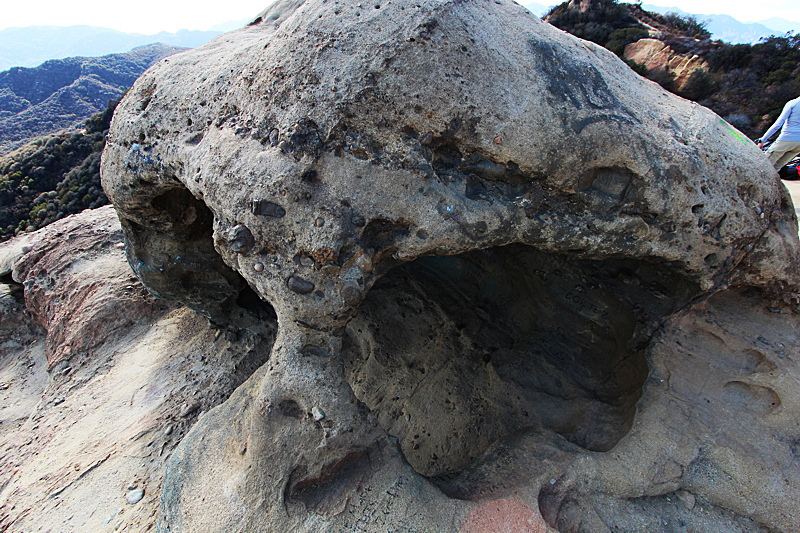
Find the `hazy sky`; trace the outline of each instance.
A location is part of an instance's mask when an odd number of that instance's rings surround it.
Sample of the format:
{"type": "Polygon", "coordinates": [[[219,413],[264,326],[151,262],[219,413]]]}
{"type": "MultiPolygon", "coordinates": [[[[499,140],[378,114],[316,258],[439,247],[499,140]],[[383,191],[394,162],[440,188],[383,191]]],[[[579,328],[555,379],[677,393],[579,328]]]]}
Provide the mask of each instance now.
{"type": "MultiPolygon", "coordinates": [[[[175,32],[180,29],[205,30],[216,24],[254,17],[273,0],[231,0],[208,2],[177,0],[137,0],[133,3],[114,0],[51,0],[17,1],[5,2],[0,17],[0,28],[39,25],[69,26],[82,24],[112,28],[120,31],[152,34],[161,31],[175,32]]],[[[758,21],[772,17],[779,17],[800,22],[800,0],[644,0],[644,3],[679,8],[689,13],[704,14],[728,14],[744,22],[758,21]]],[[[544,0],[519,0],[523,5],[533,1],[543,4],[556,4],[561,2],[544,0]]]]}
{"type": "Polygon", "coordinates": [[[796,0],[658,0],[654,1],[643,0],[643,3],[667,7],[677,7],[686,12],[698,14],[724,14],[732,16],[742,22],[752,22],[759,21],[774,17],[778,17],[793,21],[800,21],[800,1],[796,0]]]}
{"type": "Polygon", "coordinates": [[[110,28],[125,32],[151,34],[161,31],[175,32],[180,29],[207,30],[213,25],[235,20],[253,18],[272,2],[272,0],[229,0],[204,2],[179,0],[138,0],[131,2],[116,0],[42,0],[26,1],[12,0],[5,3],[0,13],[0,29],[8,27],[89,25],[110,28]]]}

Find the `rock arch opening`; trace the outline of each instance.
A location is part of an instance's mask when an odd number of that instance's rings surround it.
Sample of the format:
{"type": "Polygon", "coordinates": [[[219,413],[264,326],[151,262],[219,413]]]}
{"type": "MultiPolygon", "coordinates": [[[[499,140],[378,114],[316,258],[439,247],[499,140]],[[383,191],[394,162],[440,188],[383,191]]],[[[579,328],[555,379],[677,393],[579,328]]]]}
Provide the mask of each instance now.
{"type": "Polygon", "coordinates": [[[152,190],[141,202],[138,210],[126,217],[119,217],[126,236],[128,261],[142,283],[155,296],[179,301],[209,320],[209,326],[219,330],[226,340],[250,347],[243,356],[229,364],[221,364],[217,378],[227,383],[213,403],[224,401],[232,391],[252,375],[268,358],[277,327],[277,316],[271,304],[261,298],[240,274],[226,264],[215,250],[213,236],[214,214],[204,202],[197,198],[186,187],[173,186],[152,190]]]}
{"type": "Polygon", "coordinates": [[[156,296],[177,300],[220,325],[238,324],[247,328],[251,321],[276,321],[274,309],[269,303],[261,299],[240,274],[226,264],[215,249],[213,237],[214,214],[208,206],[184,187],[173,186],[167,189],[155,190],[140,202],[139,208],[132,216],[120,218],[127,239],[129,262],[143,284],[156,296]]]}
{"type": "Polygon", "coordinates": [[[545,253],[526,245],[515,244],[453,256],[427,256],[389,271],[369,292],[357,315],[347,327],[343,348],[346,376],[357,397],[375,413],[380,425],[397,440],[407,460],[417,472],[429,477],[446,476],[459,472],[483,454],[494,441],[529,428],[543,428],[557,432],[575,444],[594,451],[608,451],[630,430],[648,370],[644,352],[653,332],[667,315],[688,302],[699,290],[667,264],[620,259],[591,260],[545,253]]]}

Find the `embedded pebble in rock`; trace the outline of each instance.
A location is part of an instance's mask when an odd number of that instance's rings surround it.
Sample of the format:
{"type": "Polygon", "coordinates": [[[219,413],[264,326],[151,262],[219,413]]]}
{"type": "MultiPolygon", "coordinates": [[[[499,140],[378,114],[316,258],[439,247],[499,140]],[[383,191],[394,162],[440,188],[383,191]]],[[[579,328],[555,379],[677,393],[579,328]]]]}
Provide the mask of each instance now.
{"type": "Polygon", "coordinates": [[[362,297],[362,293],[357,287],[349,285],[342,288],[341,295],[346,305],[356,307],[361,301],[362,297]]]}
{"type": "Polygon", "coordinates": [[[179,418],[185,418],[193,414],[200,409],[201,405],[202,404],[195,402],[192,403],[184,404],[179,414],[179,418]]]}
{"type": "Polygon", "coordinates": [[[141,501],[144,495],[144,489],[134,489],[127,492],[126,496],[126,500],[128,504],[132,505],[136,504],[141,501]]]}
{"type": "Polygon", "coordinates": [[[316,406],[315,406],[313,407],[312,408],[312,414],[313,418],[315,421],[319,421],[325,418],[325,414],[324,413],[321,409],[316,406]]]}
{"type": "Polygon", "coordinates": [[[696,498],[692,493],[687,491],[681,490],[676,493],[677,497],[682,501],[688,510],[694,509],[696,502],[696,498]]]}
{"type": "Polygon", "coordinates": [[[307,294],[313,291],[315,286],[314,283],[295,275],[288,278],[287,283],[288,288],[292,291],[299,294],[307,294]]]}
{"type": "Polygon", "coordinates": [[[237,225],[230,229],[228,240],[229,245],[232,251],[242,254],[247,254],[253,247],[255,243],[253,235],[247,227],[243,225],[237,225]]]}
{"type": "Polygon", "coordinates": [[[102,159],[102,182],[121,219],[131,265],[150,292],[182,301],[222,324],[232,304],[263,299],[273,306],[280,329],[268,361],[217,408],[206,410],[172,453],[161,497],[160,530],[219,532],[234,530],[349,532],[370,529],[453,533],[499,527],[547,531],[649,531],[665,520],[704,532],[800,531],[800,477],[794,475],[796,421],[800,415],[798,308],[800,252],[794,208],[763,153],[720,117],[641,78],[611,52],[547,26],[511,0],[397,0],[375,8],[347,0],[278,0],[248,26],[155,66],[139,79],[117,108],[102,159]],[[252,234],[254,263],[227,244],[240,224],[252,234]],[[690,512],[674,493],[685,489],[703,503],[704,513],[690,512]],[[203,130],[200,142],[187,144],[187,122],[203,130]],[[325,417],[317,420],[313,408],[325,404],[325,417]]]}
{"type": "Polygon", "coordinates": [[[322,266],[324,266],[334,262],[338,257],[338,253],[335,249],[328,247],[313,250],[312,255],[313,259],[322,266]]]}
{"type": "Polygon", "coordinates": [[[283,218],[286,214],[286,210],[281,205],[265,200],[252,201],[251,209],[253,214],[273,218],[283,218]]]}

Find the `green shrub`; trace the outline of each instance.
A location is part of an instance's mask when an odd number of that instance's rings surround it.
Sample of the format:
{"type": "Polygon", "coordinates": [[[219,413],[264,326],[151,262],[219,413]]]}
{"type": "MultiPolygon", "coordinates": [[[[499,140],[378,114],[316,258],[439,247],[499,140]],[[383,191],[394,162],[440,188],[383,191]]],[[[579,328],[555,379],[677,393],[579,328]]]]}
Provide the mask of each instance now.
{"type": "Polygon", "coordinates": [[[690,75],[680,92],[681,96],[694,101],[699,101],[707,98],[716,91],[716,85],[711,74],[707,71],[703,69],[695,69],[690,75]]]}
{"type": "Polygon", "coordinates": [[[657,69],[648,72],[646,77],[662,86],[665,90],[672,91],[674,86],[675,77],[673,73],[665,69],[657,69]]]}
{"type": "Polygon", "coordinates": [[[90,207],[98,207],[109,202],[100,185],[100,156],[105,144],[105,137],[117,102],[112,100],[106,110],[88,119],[85,132],[73,132],[41,138],[0,159],[0,240],[5,240],[19,233],[39,228],[51,222],[90,207]]]}
{"type": "Polygon", "coordinates": [[[604,46],[617,55],[621,57],[623,56],[625,47],[626,45],[648,36],[648,32],[646,29],[638,27],[630,27],[628,28],[618,29],[611,33],[609,40],[604,46]]]}
{"type": "Polygon", "coordinates": [[[633,60],[629,59],[623,59],[628,66],[638,74],[643,77],[647,77],[648,73],[647,67],[645,65],[638,63],[633,60]]]}
{"type": "Polygon", "coordinates": [[[711,35],[707,28],[707,21],[699,21],[692,15],[683,16],[673,12],[669,12],[663,16],[662,20],[669,26],[680,33],[698,39],[709,39],[711,35]]]}
{"type": "Polygon", "coordinates": [[[614,0],[599,0],[593,3],[593,8],[583,13],[579,10],[570,8],[567,2],[561,4],[551,9],[545,18],[549,23],[565,31],[608,48],[607,44],[614,39],[616,48],[628,38],[633,39],[621,45],[624,49],[625,44],[642,37],[633,38],[634,33],[630,33],[630,37],[622,37],[623,34],[614,35],[617,30],[635,29],[646,32],[645,28],[632,16],[626,4],[619,4],[614,0]]]}

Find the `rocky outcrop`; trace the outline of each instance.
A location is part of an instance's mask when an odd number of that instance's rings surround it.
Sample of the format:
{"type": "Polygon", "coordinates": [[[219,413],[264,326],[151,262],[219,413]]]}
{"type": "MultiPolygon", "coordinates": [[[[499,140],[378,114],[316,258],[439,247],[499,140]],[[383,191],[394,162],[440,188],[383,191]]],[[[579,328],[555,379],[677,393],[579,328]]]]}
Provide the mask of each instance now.
{"type": "Polygon", "coordinates": [[[157,66],[142,76],[117,109],[103,158],[103,185],[120,215],[130,264],[145,286],[158,295],[179,299],[217,323],[229,323],[230,310],[250,286],[276,309],[279,329],[269,360],[226,400],[196,423],[170,458],[162,493],[159,531],[485,531],[489,523],[537,531],[652,531],[683,523],[702,531],[794,530],[800,526],[794,421],[799,388],[796,378],[798,259],[797,221],[790,199],[761,152],[713,113],[638,77],[611,53],[546,26],[513,2],[446,1],[370,3],[283,0],[266,10],[252,25],[157,66]]]}
{"type": "Polygon", "coordinates": [[[125,259],[119,222],[111,206],[67,218],[43,229],[0,245],[0,479],[0,531],[17,532],[39,529],[56,531],[153,530],[167,456],[196,420],[221,401],[263,363],[271,344],[275,324],[264,311],[259,324],[247,320],[259,307],[252,304],[246,314],[240,307],[237,323],[250,325],[241,331],[210,329],[206,320],[185,308],[152,298],[133,275],[125,259]]]}
{"type": "Polygon", "coordinates": [[[665,43],[656,39],[646,38],[627,45],[624,51],[624,57],[646,67],[648,71],[667,71],[674,75],[674,82],[675,90],[679,91],[683,89],[692,73],[697,70],[708,70],[708,64],[697,55],[689,57],[675,52],[665,43]]]}

